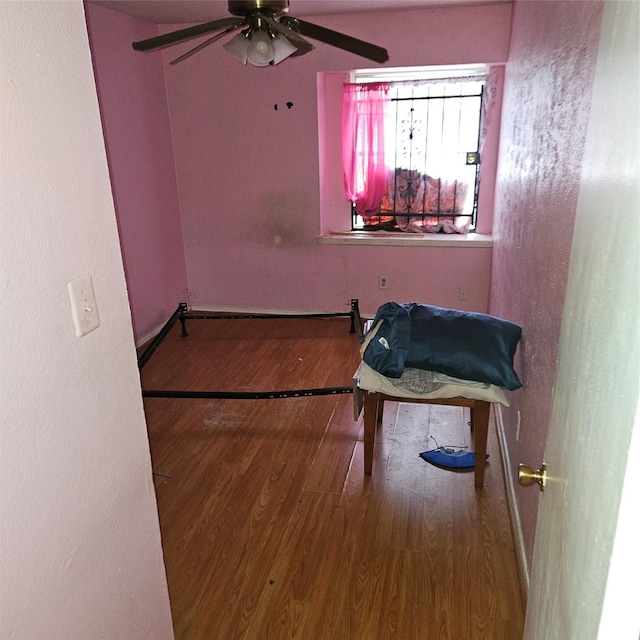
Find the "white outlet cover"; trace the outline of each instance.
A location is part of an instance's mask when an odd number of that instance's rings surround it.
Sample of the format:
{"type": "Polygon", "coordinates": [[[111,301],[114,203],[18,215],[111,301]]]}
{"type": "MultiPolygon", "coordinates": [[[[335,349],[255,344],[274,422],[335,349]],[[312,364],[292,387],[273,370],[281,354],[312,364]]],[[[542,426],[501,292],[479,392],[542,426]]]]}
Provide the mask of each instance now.
{"type": "Polygon", "coordinates": [[[100,323],[91,276],[87,275],[68,282],[67,287],[71,303],[72,314],[77,337],[82,337],[100,326],[100,323]]]}

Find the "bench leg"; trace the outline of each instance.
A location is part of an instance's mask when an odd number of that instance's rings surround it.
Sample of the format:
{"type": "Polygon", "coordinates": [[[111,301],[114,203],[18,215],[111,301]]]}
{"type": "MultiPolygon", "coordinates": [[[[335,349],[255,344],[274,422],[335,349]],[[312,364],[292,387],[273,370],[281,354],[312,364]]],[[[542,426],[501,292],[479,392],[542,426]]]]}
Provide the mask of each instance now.
{"type": "Polygon", "coordinates": [[[485,401],[475,401],[475,408],[471,411],[472,421],[472,427],[474,436],[475,466],[475,488],[483,488],[485,466],[485,458],[487,447],[488,430],[490,410],[490,403],[485,401]]]}
{"type": "Polygon", "coordinates": [[[379,409],[379,394],[373,393],[365,392],[364,407],[364,474],[368,476],[372,475],[373,453],[374,449],[375,435],[377,425],[379,409]]]}

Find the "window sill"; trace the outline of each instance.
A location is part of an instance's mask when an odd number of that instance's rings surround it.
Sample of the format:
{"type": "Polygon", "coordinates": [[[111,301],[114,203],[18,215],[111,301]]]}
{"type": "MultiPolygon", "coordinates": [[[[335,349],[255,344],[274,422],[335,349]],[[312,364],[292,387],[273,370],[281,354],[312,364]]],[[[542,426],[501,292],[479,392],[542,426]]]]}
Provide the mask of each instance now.
{"type": "Polygon", "coordinates": [[[491,235],[473,233],[469,234],[424,234],[381,232],[335,231],[327,232],[315,239],[318,244],[369,245],[428,247],[448,247],[491,248],[493,244],[493,239],[491,235]]]}

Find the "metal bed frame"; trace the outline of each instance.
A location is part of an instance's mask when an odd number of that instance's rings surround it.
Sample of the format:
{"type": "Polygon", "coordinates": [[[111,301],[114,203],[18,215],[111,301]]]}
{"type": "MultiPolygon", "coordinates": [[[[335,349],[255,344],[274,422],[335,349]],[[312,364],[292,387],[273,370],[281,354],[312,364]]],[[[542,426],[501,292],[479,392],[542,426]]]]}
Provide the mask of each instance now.
{"type": "MultiPolygon", "coordinates": [[[[303,314],[236,314],[228,315],[198,314],[190,314],[187,303],[180,303],[175,311],[157,335],[143,352],[138,360],[138,367],[141,371],[156,351],[177,321],[181,323],[181,337],[188,337],[186,326],[186,320],[256,319],[322,318],[333,317],[351,317],[350,333],[357,333],[361,344],[363,339],[363,328],[358,299],[351,299],[350,312],[303,314]]],[[[142,396],[150,398],[224,399],[269,399],[303,397],[340,394],[350,394],[354,392],[353,386],[340,386],[320,388],[284,390],[278,391],[239,392],[166,390],[156,390],[142,389],[142,396]]]]}

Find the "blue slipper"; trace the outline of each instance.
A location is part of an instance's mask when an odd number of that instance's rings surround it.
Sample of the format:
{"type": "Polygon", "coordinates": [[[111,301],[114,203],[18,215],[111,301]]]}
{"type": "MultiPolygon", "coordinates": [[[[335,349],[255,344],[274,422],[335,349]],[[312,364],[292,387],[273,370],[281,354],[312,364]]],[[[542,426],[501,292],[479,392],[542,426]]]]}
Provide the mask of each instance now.
{"type": "MultiPolygon", "coordinates": [[[[436,449],[420,453],[420,457],[426,461],[437,466],[450,469],[466,469],[475,467],[475,454],[464,450],[456,450],[444,447],[440,447],[436,449]]],[[[485,454],[485,459],[488,459],[489,455],[485,454]]]]}

